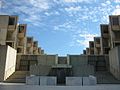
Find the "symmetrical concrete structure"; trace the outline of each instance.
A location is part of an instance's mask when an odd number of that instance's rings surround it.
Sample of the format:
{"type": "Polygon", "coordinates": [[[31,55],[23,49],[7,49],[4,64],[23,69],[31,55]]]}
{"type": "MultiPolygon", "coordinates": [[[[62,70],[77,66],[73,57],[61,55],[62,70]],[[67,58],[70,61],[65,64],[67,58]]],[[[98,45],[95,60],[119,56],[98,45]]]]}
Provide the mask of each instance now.
{"type": "Polygon", "coordinates": [[[13,16],[4,15],[0,16],[0,52],[0,64],[0,81],[7,82],[23,83],[32,84],[37,83],[35,84],[47,85],[51,84],[50,81],[53,80],[53,85],[75,85],[74,80],[77,84],[82,85],[90,85],[94,81],[90,81],[91,77],[89,79],[89,75],[95,76],[97,80],[97,84],[104,84],[119,83],[120,85],[120,64],[119,51],[120,47],[118,47],[120,44],[119,36],[120,32],[120,19],[119,21],[120,16],[111,16],[109,17],[110,23],[108,24],[101,24],[101,37],[94,37],[94,41],[90,41],[89,43],[89,47],[84,51],[84,54],[80,55],[75,55],[59,56],[56,54],[54,55],[44,54],[44,50],[39,47],[38,46],[38,42],[34,41],[33,37],[26,37],[26,29],[27,25],[25,24],[21,24],[17,25],[17,21],[18,17],[14,16],[13,16]],[[82,82],[78,80],[77,82],[73,77],[82,77],[82,82]],[[74,79],[72,84],[69,80],[71,76],[74,79]],[[66,79],[67,76],[69,79],[66,79]],[[5,46],[8,45],[10,46],[5,46]],[[49,78],[52,77],[54,78],[49,78]]]}

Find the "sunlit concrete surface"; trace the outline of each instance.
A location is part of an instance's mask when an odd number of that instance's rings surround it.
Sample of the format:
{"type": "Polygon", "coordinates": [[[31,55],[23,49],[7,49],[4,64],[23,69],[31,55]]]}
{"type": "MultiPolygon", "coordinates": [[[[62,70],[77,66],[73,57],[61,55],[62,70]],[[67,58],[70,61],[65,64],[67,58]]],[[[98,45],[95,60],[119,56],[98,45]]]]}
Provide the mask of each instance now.
{"type": "Polygon", "coordinates": [[[120,85],[104,85],[90,86],[46,86],[32,85],[20,85],[22,84],[18,85],[17,84],[15,85],[0,85],[0,90],[120,90],[120,85]]]}

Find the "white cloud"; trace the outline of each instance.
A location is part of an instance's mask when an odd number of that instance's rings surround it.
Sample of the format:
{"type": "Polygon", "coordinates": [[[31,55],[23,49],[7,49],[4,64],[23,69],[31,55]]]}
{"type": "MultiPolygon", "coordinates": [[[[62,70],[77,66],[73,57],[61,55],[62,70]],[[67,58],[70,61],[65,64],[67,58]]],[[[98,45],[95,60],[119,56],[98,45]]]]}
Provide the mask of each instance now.
{"type": "Polygon", "coordinates": [[[78,33],[80,34],[75,35],[72,42],[71,42],[70,46],[84,46],[84,48],[88,47],[89,45],[89,41],[93,41],[93,38],[99,35],[97,34],[92,34],[87,31],[83,32],[78,33]]]}
{"type": "Polygon", "coordinates": [[[120,0],[115,0],[116,3],[120,3],[120,0]]]}
{"type": "Polygon", "coordinates": [[[82,3],[82,2],[89,3],[97,1],[95,0],[64,0],[65,2],[70,3],[79,3],[77,2],[82,3]]]}
{"type": "Polygon", "coordinates": [[[47,0],[29,0],[29,3],[35,7],[39,9],[41,9],[46,10],[50,8],[49,4],[47,0]]]}
{"type": "Polygon", "coordinates": [[[77,11],[78,11],[82,8],[79,6],[75,7],[72,7],[66,8],[64,9],[68,12],[77,11]]]}
{"type": "Polygon", "coordinates": [[[55,15],[59,15],[61,14],[57,11],[52,11],[54,12],[45,12],[44,14],[47,16],[55,15]]]}
{"type": "Polygon", "coordinates": [[[112,13],[112,15],[120,15],[120,5],[117,5],[112,13]]]}

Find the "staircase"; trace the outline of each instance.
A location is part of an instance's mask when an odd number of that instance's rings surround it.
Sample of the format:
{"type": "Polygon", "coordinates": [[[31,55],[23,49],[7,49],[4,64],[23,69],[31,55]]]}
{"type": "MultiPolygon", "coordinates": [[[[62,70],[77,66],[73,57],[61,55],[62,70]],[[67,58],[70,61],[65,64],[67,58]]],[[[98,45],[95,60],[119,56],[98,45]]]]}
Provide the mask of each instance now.
{"type": "Polygon", "coordinates": [[[16,71],[5,81],[3,82],[12,83],[25,83],[26,79],[26,75],[27,77],[29,75],[29,71],[16,71]]]}

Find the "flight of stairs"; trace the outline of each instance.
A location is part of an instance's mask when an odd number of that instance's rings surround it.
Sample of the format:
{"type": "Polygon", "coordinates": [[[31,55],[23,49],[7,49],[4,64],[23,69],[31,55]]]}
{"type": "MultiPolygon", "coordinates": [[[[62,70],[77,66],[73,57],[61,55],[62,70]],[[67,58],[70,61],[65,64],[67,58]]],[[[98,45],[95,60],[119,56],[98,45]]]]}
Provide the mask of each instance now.
{"type": "Polygon", "coordinates": [[[25,83],[26,79],[26,76],[29,76],[29,71],[16,71],[4,82],[9,83],[25,83]]]}

